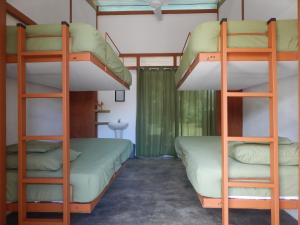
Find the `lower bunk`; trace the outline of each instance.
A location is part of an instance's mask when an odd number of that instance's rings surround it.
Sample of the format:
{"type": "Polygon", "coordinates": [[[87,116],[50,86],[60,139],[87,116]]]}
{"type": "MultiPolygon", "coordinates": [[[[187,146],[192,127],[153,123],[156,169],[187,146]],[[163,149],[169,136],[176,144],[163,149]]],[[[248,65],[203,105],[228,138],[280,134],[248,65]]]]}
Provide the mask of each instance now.
{"type": "MultiPolygon", "coordinates": [[[[132,151],[132,144],[129,140],[115,139],[71,139],[71,162],[70,178],[71,188],[71,213],[91,213],[103,196],[116,177],[122,166],[130,156],[132,151]]],[[[27,191],[27,204],[28,212],[62,212],[62,186],[58,185],[37,185],[33,184],[28,186],[27,191]]],[[[9,163],[7,173],[7,212],[18,211],[18,175],[16,169],[11,169],[14,165],[11,159],[7,158],[9,163]]],[[[62,169],[54,170],[36,170],[38,163],[33,161],[39,159],[38,155],[37,158],[31,159],[31,166],[33,170],[27,170],[27,177],[61,177],[62,169]]],[[[46,168],[54,168],[55,164],[53,159],[48,159],[43,166],[46,168]]],[[[45,152],[35,152],[32,154],[41,154],[41,157],[45,152]]],[[[34,143],[34,147],[41,147],[39,143],[34,143]]],[[[8,157],[13,155],[8,151],[8,157]]],[[[46,152],[53,152],[53,149],[46,152]]],[[[29,160],[26,165],[29,166],[29,160]]],[[[11,145],[8,149],[12,147],[11,145]]]]}
{"type": "MultiPolygon", "coordinates": [[[[221,141],[220,137],[178,137],[175,142],[175,146],[177,154],[186,168],[187,176],[198,195],[198,199],[204,208],[221,208],[222,204],[221,186],[222,176],[221,151],[221,141]]],[[[263,153],[267,152],[264,145],[255,144],[249,145],[242,143],[232,143],[229,147],[229,175],[231,180],[240,181],[248,181],[260,179],[263,183],[270,177],[270,167],[267,162],[263,153]]],[[[281,139],[280,156],[280,207],[283,209],[292,209],[297,208],[298,202],[298,144],[290,142],[288,139],[281,139]]],[[[230,208],[261,209],[270,209],[271,205],[270,196],[271,193],[269,189],[255,188],[229,188],[229,194],[230,198],[229,203],[230,208]]]]}

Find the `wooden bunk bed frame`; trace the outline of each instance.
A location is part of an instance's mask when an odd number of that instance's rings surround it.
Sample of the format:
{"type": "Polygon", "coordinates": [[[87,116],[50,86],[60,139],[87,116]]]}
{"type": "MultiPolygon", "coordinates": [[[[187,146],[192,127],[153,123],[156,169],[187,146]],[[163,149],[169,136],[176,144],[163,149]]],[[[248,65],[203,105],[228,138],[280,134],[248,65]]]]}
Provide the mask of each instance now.
{"type": "MultiPolygon", "coordinates": [[[[0,194],[1,206],[0,224],[6,224],[6,212],[18,212],[18,218],[19,224],[30,225],[59,225],[70,225],[70,213],[91,213],[102,198],[119,173],[121,168],[114,174],[105,188],[93,201],[86,203],[81,203],[73,202],[70,196],[72,186],[70,184],[70,176],[69,147],[70,143],[69,108],[69,93],[70,89],[69,78],[69,63],[73,61],[90,61],[129,90],[129,84],[119,78],[96,57],[91,52],[70,53],[69,46],[69,24],[66,22],[62,22],[62,51],[38,51],[34,52],[25,50],[26,37],[25,32],[26,26],[22,24],[18,24],[18,51],[17,55],[5,55],[6,43],[4,38],[4,44],[3,48],[4,52],[2,62],[6,68],[6,63],[17,63],[18,67],[18,114],[19,136],[19,166],[18,179],[21,184],[19,187],[19,199],[18,203],[6,203],[5,199],[6,193],[5,175],[6,173],[5,163],[3,163],[0,172],[4,174],[5,179],[1,179],[1,188],[4,187],[0,194]],[[25,143],[29,140],[60,140],[63,144],[63,177],[59,178],[26,178],[26,164],[25,143]],[[59,136],[26,136],[26,99],[31,99],[34,98],[57,98],[62,100],[62,107],[63,135],[59,136]],[[26,72],[25,67],[26,63],[38,63],[41,62],[62,62],[61,76],[62,86],[62,93],[26,93],[25,87],[26,77],[26,72]],[[53,202],[26,202],[26,184],[61,184],[63,187],[63,200],[61,203],[53,202]],[[62,219],[31,219],[26,217],[28,212],[47,212],[62,213],[62,219]]],[[[5,145],[5,128],[3,128],[4,132],[1,139],[1,147],[5,145]]],[[[6,147],[1,152],[1,160],[5,161],[5,157],[6,147]]],[[[3,74],[1,85],[5,87],[5,73],[0,73],[3,74]]],[[[5,125],[5,117],[1,114],[4,123],[0,123],[5,125]]],[[[5,112],[5,107],[2,107],[1,113],[5,112]]],[[[5,101],[0,103],[5,106],[5,101]]],[[[5,1],[0,0],[3,5],[5,1]]],[[[6,23],[3,29],[6,30],[6,23]]],[[[5,38],[5,34],[0,37],[5,38]]],[[[5,94],[2,98],[5,100],[5,94]]],[[[4,15],[6,12],[4,7],[4,15]]],[[[2,89],[5,93],[5,88],[2,89]]]]}
{"type": "MultiPolygon", "coordinates": [[[[233,35],[245,35],[241,33],[227,33],[227,19],[221,20],[220,43],[220,52],[214,53],[199,53],[178,83],[177,88],[181,86],[198,64],[202,62],[221,62],[221,103],[222,101],[221,112],[222,122],[221,126],[222,154],[222,198],[209,198],[198,194],[198,198],[203,208],[222,208],[222,225],[229,225],[229,208],[248,209],[271,209],[271,221],[272,225],[280,225],[280,209],[298,209],[298,225],[300,225],[300,185],[298,191],[298,200],[292,200],[280,199],[279,194],[279,169],[278,165],[279,161],[278,156],[278,124],[277,99],[278,95],[277,86],[277,61],[293,61],[298,62],[298,82],[300,87],[300,46],[297,52],[277,52],[276,45],[276,19],[271,19],[268,23],[268,33],[248,33],[247,35],[263,35],[268,37],[269,43],[268,49],[254,48],[250,49],[244,48],[236,49],[228,48],[227,43],[228,36],[233,35]],[[243,98],[247,97],[258,98],[266,98],[270,100],[270,137],[261,138],[259,137],[228,137],[228,99],[233,97],[243,98]],[[269,179],[229,179],[228,148],[228,143],[231,141],[255,142],[270,143],[271,158],[270,173],[271,175],[269,179]],[[269,92],[232,92],[228,91],[228,77],[227,64],[231,61],[265,61],[269,62],[269,92]],[[229,198],[229,189],[234,187],[245,188],[267,188],[272,190],[272,194],[270,199],[261,200],[229,198]]],[[[298,43],[300,43],[300,0],[298,0],[298,43]]],[[[300,88],[298,90],[298,105],[299,113],[298,118],[300,118],[300,88]]],[[[298,168],[298,182],[300,183],[300,165],[298,168]]],[[[299,123],[299,135],[298,139],[300,140],[300,120],[299,123]]],[[[185,49],[187,42],[186,40],[183,50],[185,49]]],[[[300,161],[300,153],[299,155],[299,163],[300,161]]],[[[189,33],[187,40],[190,36],[189,33]]]]}

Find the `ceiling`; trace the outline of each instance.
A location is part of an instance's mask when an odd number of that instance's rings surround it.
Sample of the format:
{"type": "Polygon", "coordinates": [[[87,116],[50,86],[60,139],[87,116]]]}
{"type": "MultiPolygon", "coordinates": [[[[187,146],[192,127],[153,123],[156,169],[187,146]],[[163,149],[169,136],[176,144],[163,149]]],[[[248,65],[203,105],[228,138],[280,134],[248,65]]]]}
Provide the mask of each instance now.
{"type": "MultiPolygon", "coordinates": [[[[99,6],[99,11],[105,12],[126,11],[151,11],[154,9],[148,5],[151,0],[94,0],[94,4],[98,6],[99,6]]],[[[210,9],[217,9],[219,4],[225,0],[168,0],[168,4],[166,4],[162,6],[162,10],[189,10],[210,9]]]]}

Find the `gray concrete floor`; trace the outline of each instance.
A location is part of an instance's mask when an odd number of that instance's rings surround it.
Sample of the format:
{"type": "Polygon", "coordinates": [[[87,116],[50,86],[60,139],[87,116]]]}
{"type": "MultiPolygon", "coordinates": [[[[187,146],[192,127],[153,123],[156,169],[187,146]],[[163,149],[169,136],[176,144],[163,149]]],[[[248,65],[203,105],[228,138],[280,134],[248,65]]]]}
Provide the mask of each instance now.
{"type": "MultiPolygon", "coordinates": [[[[91,215],[82,215],[78,214],[72,215],[72,225],[219,225],[221,222],[221,210],[217,209],[203,209],[197,199],[196,193],[187,179],[185,169],[180,161],[175,159],[167,160],[129,160],[120,174],[102,200],[91,215]]],[[[268,211],[248,210],[231,210],[230,212],[232,225],[270,225],[270,214],[268,211]]],[[[281,214],[281,225],[295,225],[298,223],[293,218],[283,211],[281,214]]],[[[16,213],[9,216],[8,225],[16,225],[16,213]]]]}

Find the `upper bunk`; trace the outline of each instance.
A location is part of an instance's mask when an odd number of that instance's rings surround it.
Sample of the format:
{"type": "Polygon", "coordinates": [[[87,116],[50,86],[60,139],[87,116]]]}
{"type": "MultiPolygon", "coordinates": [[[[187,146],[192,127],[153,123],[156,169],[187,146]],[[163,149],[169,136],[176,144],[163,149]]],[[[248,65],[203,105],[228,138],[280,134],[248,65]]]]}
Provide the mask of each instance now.
{"type": "MultiPolygon", "coordinates": [[[[221,86],[221,63],[220,40],[220,25],[219,21],[201,23],[189,36],[179,67],[176,73],[176,83],[178,90],[220,90],[221,86]]],[[[235,53],[228,56],[228,88],[231,90],[240,90],[268,82],[268,55],[255,52],[242,53],[239,54],[235,53]]],[[[277,78],[282,78],[297,75],[298,71],[298,37],[297,20],[279,20],[276,22],[277,32],[277,57],[278,63],[277,70],[277,78]]],[[[250,48],[268,48],[268,26],[266,21],[249,21],[228,21],[228,44],[229,48],[237,48],[241,49],[250,48]]]]}
{"type": "MultiPolygon", "coordinates": [[[[70,40],[70,52],[69,56],[70,68],[70,91],[77,91],[114,90],[120,90],[129,89],[131,82],[131,75],[118,56],[108,42],[109,37],[106,33],[105,37],[93,27],[91,25],[80,23],[73,23],[69,25],[70,40]]],[[[62,49],[62,28],[61,24],[43,24],[41,25],[32,25],[26,26],[26,40],[25,47],[27,52],[37,53],[42,51],[49,55],[46,59],[34,55],[26,60],[26,80],[32,83],[45,85],[50,87],[61,88],[61,58],[54,53],[62,49]]],[[[18,47],[17,30],[17,26],[7,26],[7,46],[6,50],[7,54],[7,76],[13,78],[17,78],[17,64],[18,60],[17,53],[18,47]]]]}

